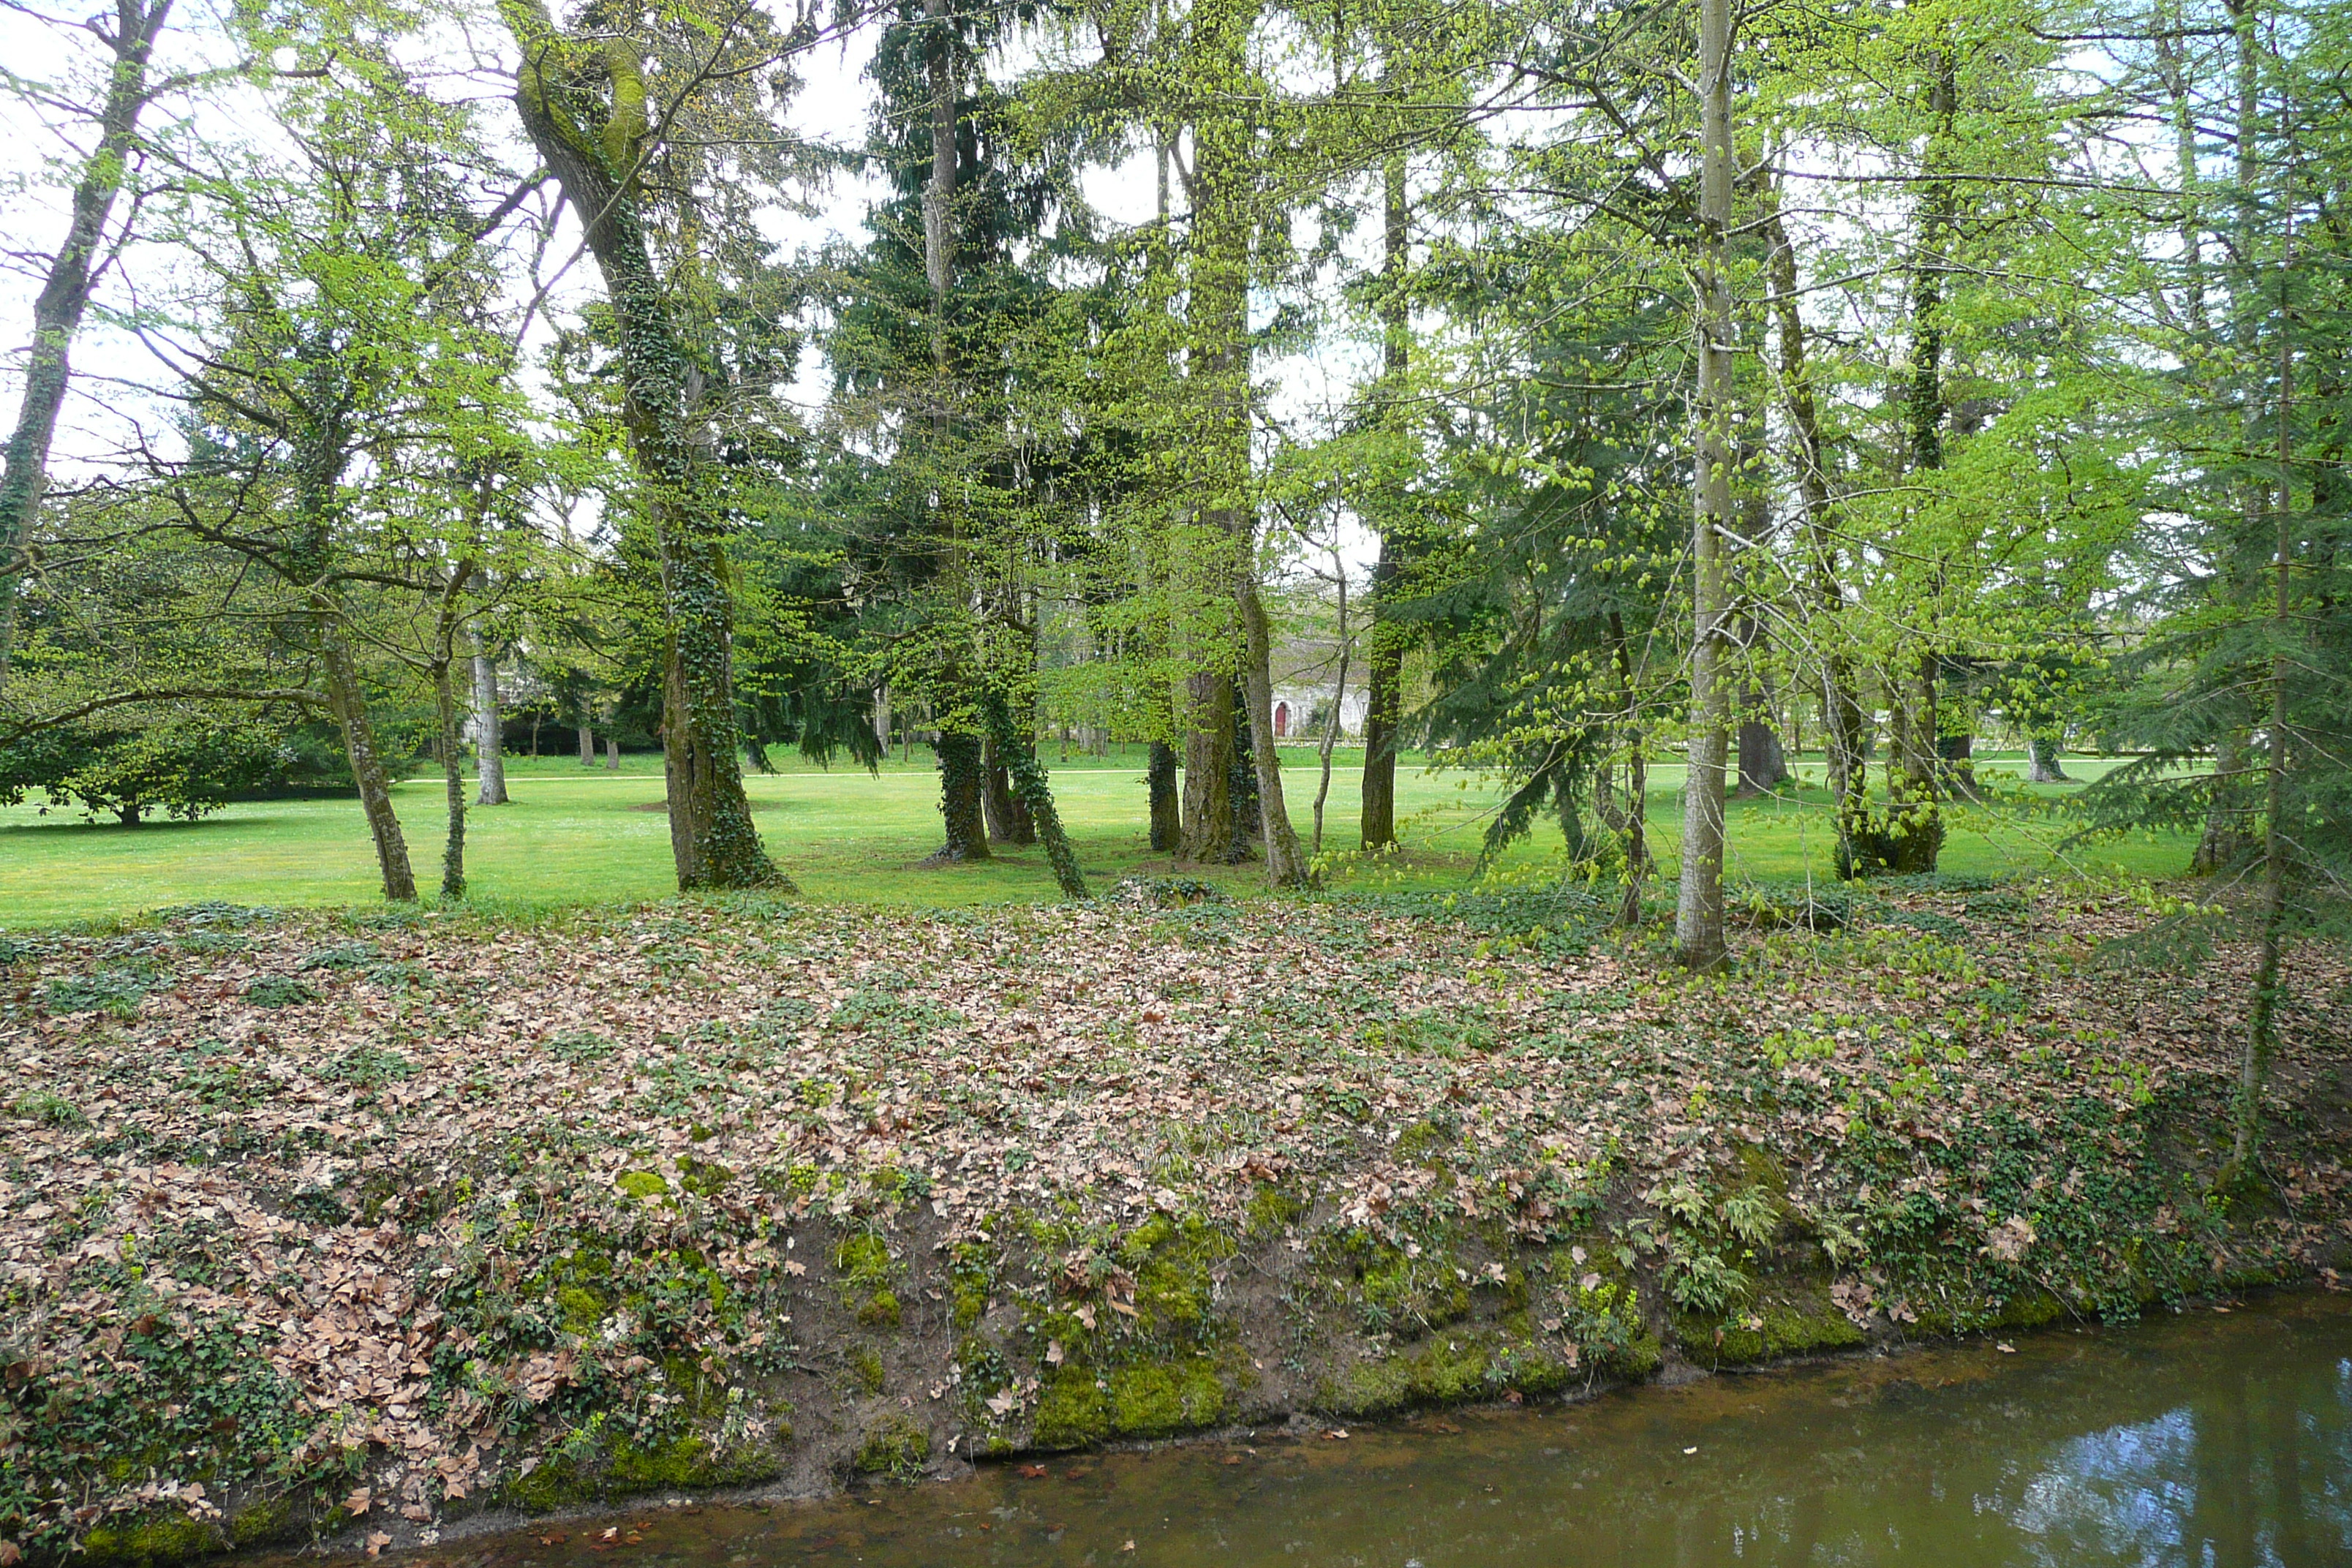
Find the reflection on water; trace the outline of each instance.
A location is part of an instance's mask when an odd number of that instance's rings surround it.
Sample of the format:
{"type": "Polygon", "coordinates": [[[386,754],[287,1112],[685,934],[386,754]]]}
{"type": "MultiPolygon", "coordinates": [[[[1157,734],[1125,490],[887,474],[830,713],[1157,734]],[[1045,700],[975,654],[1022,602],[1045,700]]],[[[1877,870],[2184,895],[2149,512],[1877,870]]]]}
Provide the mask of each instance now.
{"type": "Polygon", "coordinates": [[[605,1548],[577,1523],[441,1552],[428,1561],[458,1568],[774,1568],[778,1565],[1192,1564],[1411,1568],[1705,1568],[1820,1564],[2051,1565],[2054,1568],[2294,1568],[2352,1561],[2352,1310],[2338,1298],[2310,1296],[2097,1332],[2052,1332],[2020,1341],[2012,1355],[1989,1343],[1636,1391],[1560,1409],[1454,1415],[1382,1431],[1057,1460],[1042,1479],[997,1467],[972,1480],[773,1509],[641,1510],[623,1517],[643,1543],[605,1548]]]}

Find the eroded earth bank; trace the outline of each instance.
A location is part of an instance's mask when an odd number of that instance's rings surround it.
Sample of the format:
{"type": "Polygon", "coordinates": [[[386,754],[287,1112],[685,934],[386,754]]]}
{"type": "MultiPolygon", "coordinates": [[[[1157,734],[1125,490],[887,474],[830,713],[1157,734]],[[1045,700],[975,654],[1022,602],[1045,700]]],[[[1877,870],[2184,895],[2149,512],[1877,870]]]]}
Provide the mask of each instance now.
{"type": "Polygon", "coordinates": [[[529,1512],[698,1487],[805,1493],[1012,1456],[1247,1424],[1349,1419],[1450,1403],[1557,1397],[1603,1384],[1894,1340],[2106,1317],[2245,1283],[2329,1277],[2347,1252],[2352,1040],[2341,973],[2296,972],[2259,1184],[2215,1197],[2247,982],[2233,956],[2189,973],[2129,966],[2114,942],[2149,918],[2121,893],[1944,883],[1888,886],[1802,919],[1760,905],[1732,976],[1692,979],[1559,899],[1173,904],[1181,886],[1078,909],[893,915],[752,901],[664,904],[516,924],[467,916],[292,917],[205,906],[112,931],[12,941],[0,1002],[0,1558],[157,1560],[325,1534],[408,1545],[488,1509],[529,1512]]]}

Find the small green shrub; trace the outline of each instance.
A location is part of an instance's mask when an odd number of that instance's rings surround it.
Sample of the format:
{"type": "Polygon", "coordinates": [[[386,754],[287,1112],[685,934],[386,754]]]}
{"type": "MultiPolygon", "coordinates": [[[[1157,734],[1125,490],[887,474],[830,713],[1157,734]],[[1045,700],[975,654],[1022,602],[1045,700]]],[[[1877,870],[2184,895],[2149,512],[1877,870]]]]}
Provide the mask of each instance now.
{"type": "Polygon", "coordinates": [[[52,980],[46,988],[43,1005],[52,1014],[102,1013],[121,1018],[135,1017],[150,987],[146,977],[130,970],[113,970],[83,976],[52,980]]]}
{"type": "Polygon", "coordinates": [[[289,976],[263,975],[247,984],[244,994],[247,999],[258,1006],[273,1008],[306,1004],[319,1000],[319,993],[307,984],[289,976]]]}
{"type": "Polygon", "coordinates": [[[11,1106],[11,1113],[21,1119],[56,1127],[76,1128],[89,1125],[88,1118],[73,1102],[50,1090],[36,1089],[22,1095],[11,1106]]]}

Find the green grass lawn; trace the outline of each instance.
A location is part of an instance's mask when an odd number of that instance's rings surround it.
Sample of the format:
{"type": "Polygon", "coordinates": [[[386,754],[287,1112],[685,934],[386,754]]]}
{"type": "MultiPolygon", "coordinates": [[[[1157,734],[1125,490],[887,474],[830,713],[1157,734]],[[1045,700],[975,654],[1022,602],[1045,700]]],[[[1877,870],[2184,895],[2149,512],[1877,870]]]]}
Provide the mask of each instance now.
{"type": "MultiPolygon", "coordinates": [[[[32,928],[212,899],[285,907],[367,903],[379,896],[373,855],[355,801],[315,800],[238,804],[193,825],[159,821],[135,828],[83,822],[71,809],[0,808],[0,928],[32,928]]],[[[967,905],[1051,900],[1055,890],[1040,849],[1013,850],[986,864],[933,868],[918,864],[939,844],[936,775],[920,748],[910,762],[893,757],[876,775],[846,766],[825,771],[781,754],[778,773],[751,775],[747,784],[767,847],[812,900],[900,905],[967,905]]],[[[468,813],[467,867],[474,895],[522,906],[649,899],[674,891],[658,756],[627,756],[617,773],[564,758],[509,758],[510,805],[468,813]]],[[[1398,772],[1401,855],[1380,865],[1334,863],[1333,881],[1391,887],[1458,886],[1468,877],[1497,794],[1491,775],[1427,769],[1410,757],[1398,772]]],[[[1057,802],[1087,873],[1100,890],[1129,872],[1171,868],[1147,847],[1141,747],[1065,760],[1045,747],[1057,802]]],[[[1820,763],[1801,763],[1803,786],[1787,797],[1732,803],[1729,873],[1760,879],[1830,874],[1832,843],[1820,763]]],[[[1963,808],[1956,815],[1942,862],[1948,870],[2009,874],[2050,869],[2066,821],[2029,812],[1963,808]]],[[[443,815],[438,776],[420,773],[394,792],[421,887],[436,883],[443,815]]],[[[2168,876],[2185,867],[2189,846],[2176,839],[2146,839],[2067,858],[2075,869],[2168,876]]],[[[1353,846],[1360,750],[1337,752],[1326,819],[1326,849],[1353,846]]],[[[1670,861],[1679,833],[1682,768],[1654,766],[1648,810],[1653,846],[1670,861]]],[[[1318,774],[1314,752],[1286,750],[1284,774],[1293,821],[1307,837],[1318,774]]],[[[1539,876],[1559,860],[1559,829],[1545,823],[1501,860],[1503,875],[1539,876]]],[[[2022,759],[1995,756],[1979,763],[1985,777],[2014,787],[2022,759]]],[[[1207,873],[1240,891],[1260,885],[1254,866],[1207,873]]],[[[2085,780],[2114,763],[2070,757],[2068,771],[2085,780]]],[[[2067,786],[2030,786],[2032,796],[2061,796],[2067,786]]]]}

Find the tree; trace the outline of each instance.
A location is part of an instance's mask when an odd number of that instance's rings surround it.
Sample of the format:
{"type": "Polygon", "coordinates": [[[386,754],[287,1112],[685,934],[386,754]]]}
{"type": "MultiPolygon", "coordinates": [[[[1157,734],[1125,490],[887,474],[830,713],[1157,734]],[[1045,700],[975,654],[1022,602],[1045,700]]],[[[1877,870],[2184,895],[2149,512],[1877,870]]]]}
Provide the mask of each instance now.
{"type": "MultiPolygon", "coordinates": [[[[124,237],[108,237],[108,223],[140,146],[139,118],[160,93],[182,84],[175,79],[159,84],[151,80],[152,56],[168,20],[173,0],[115,0],[112,28],[98,17],[80,24],[111,56],[106,88],[94,110],[96,141],[82,159],[72,194],[67,235],[48,267],[35,305],[32,342],[18,413],[0,468],[0,691],[7,685],[16,628],[20,552],[30,534],[47,479],[50,449],[70,377],[70,351],[111,251],[124,237]]],[[[46,95],[52,104],[72,102],[68,95],[46,95]]]]}
{"type": "MultiPolygon", "coordinates": [[[[604,282],[620,362],[625,424],[640,488],[635,500],[652,533],[659,560],[665,631],[663,737],[673,856],[679,888],[791,887],[761,847],[742,786],[730,638],[733,608],[719,523],[702,501],[700,485],[709,443],[707,370],[677,317],[683,279],[660,276],[646,220],[646,171],[668,151],[666,172],[689,176],[693,170],[656,136],[656,106],[664,135],[695,124],[698,93],[710,84],[764,79],[786,48],[747,7],[708,18],[685,18],[659,41],[675,48],[661,80],[680,83],[683,98],[656,105],[646,74],[647,39],[633,33],[572,35],[558,30],[540,0],[500,0],[499,13],[521,54],[515,100],[525,130],[577,215],[604,282]]],[[[749,138],[748,127],[724,125],[715,113],[704,122],[703,149],[749,138]]],[[[680,223],[693,226],[698,193],[684,183],[668,186],[680,223]]]]}

